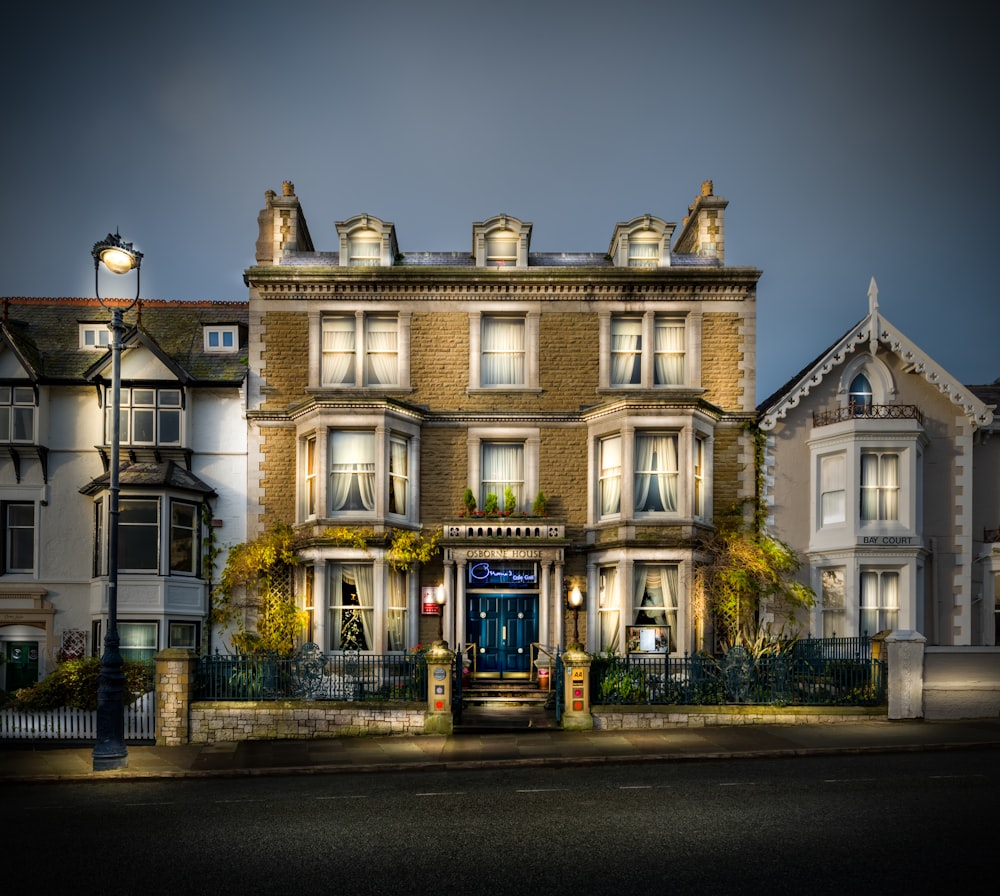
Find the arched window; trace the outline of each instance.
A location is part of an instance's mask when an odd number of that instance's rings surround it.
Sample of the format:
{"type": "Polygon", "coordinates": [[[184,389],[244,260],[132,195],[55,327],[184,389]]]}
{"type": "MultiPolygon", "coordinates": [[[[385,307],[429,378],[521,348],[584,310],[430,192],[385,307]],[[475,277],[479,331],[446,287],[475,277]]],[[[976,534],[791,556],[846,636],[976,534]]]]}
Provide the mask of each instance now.
{"type": "Polygon", "coordinates": [[[871,384],[865,373],[859,373],[852,381],[849,392],[849,400],[852,413],[856,416],[865,416],[870,413],[873,402],[873,393],[871,384]]]}

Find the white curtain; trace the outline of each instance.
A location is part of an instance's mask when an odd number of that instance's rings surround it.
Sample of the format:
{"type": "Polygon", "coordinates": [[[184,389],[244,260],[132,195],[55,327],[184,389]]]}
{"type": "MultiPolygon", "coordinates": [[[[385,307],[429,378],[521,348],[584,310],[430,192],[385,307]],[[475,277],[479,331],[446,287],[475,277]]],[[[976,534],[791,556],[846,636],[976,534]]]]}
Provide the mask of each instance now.
{"type": "Polygon", "coordinates": [[[841,455],[821,458],[821,484],[822,520],[824,524],[844,522],[846,518],[845,494],[846,482],[846,469],[845,458],[841,455]]]}
{"type": "Polygon", "coordinates": [[[360,624],[364,642],[361,649],[372,649],[373,638],[374,605],[373,582],[373,567],[369,564],[362,565],[332,564],[330,570],[331,649],[338,649],[355,646],[349,644],[345,645],[343,634],[344,623],[350,620],[352,614],[356,614],[360,624]],[[345,603],[344,594],[344,585],[352,588],[357,597],[358,604],[345,603]]]}
{"type": "Polygon", "coordinates": [[[600,649],[617,648],[620,642],[620,596],[618,586],[618,572],[616,567],[608,567],[601,572],[603,586],[600,591],[599,600],[599,615],[601,640],[600,649]]]}
{"type": "Polygon", "coordinates": [[[639,384],[641,380],[640,361],[642,321],[637,319],[614,319],[611,325],[611,385],[639,384]]]}
{"type": "Polygon", "coordinates": [[[615,436],[600,440],[600,511],[601,515],[620,513],[621,483],[622,466],[621,461],[621,436],[615,436]]]}
{"type": "Polygon", "coordinates": [[[481,381],[484,386],[495,385],[524,385],[524,319],[489,318],[482,319],[482,340],[481,381]]]}
{"type": "Polygon", "coordinates": [[[322,383],[329,385],[353,385],[355,381],[354,359],[355,355],[355,321],[353,317],[342,317],[323,320],[322,341],[322,383]]]}
{"type": "Polygon", "coordinates": [[[656,385],[678,385],[684,383],[684,367],[685,331],[683,323],[673,322],[657,322],[655,329],[655,364],[654,381],[656,385]]]}
{"type": "Polygon", "coordinates": [[[406,578],[403,572],[390,569],[388,577],[388,607],[387,620],[388,650],[393,651],[401,651],[406,649],[406,615],[407,599],[406,578]]]}
{"type": "Polygon", "coordinates": [[[481,508],[485,503],[486,495],[490,493],[496,494],[501,510],[503,506],[505,488],[509,487],[513,492],[520,508],[522,497],[521,492],[523,476],[523,446],[519,444],[484,443],[482,447],[482,483],[481,508]]]}
{"type": "Polygon", "coordinates": [[[860,633],[871,636],[881,631],[895,629],[898,624],[899,590],[899,574],[891,571],[863,571],[861,575],[860,618],[860,633]]]}
{"type": "Polygon", "coordinates": [[[635,483],[635,511],[661,509],[665,511],[675,511],[677,506],[678,465],[676,436],[666,435],[638,434],[636,438],[635,483]]]}
{"type": "Polygon", "coordinates": [[[867,453],[861,455],[861,519],[866,520],[896,520],[898,513],[898,455],[867,453]]]}
{"type": "Polygon", "coordinates": [[[391,501],[390,512],[406,515],[407,511],[406,494],[408,478],[408,444],[405,440],[393,437],[390,441],[390,475],[391,501]]]}
{"type": "Polygon", "coordinates": [[[633,267],[653,267],[657,266],[659,251],[659,244],[654,242],[636,242],[630,241],[628,249],[629,259],[629,265],[633,267]]]}
{"type": "Polygon", "coordinates": [[[395,319],[371,318],[366,321],[366,347],[368,363],[367,382],[371,385],[389,385],[398,383],[397,361],[398,357],[397,346],[397,327],[395,319]]]}
{"type": "Polygon", "coordinates": [[[375,479],[374,434],[363,432],[334,432],[331,439],[331,510],[362,509],[369,511],[374,510],[375,498],[375,479]]]}
{"type": "Polygon", "coordinates": [[[676,566],[658,565],[637,565],[635,569],[634,608],[633,618],[636,624],[668,625],[670,641],[669,648],[671,652],[676,651],[678,590],[678,571],[676,566]]]}

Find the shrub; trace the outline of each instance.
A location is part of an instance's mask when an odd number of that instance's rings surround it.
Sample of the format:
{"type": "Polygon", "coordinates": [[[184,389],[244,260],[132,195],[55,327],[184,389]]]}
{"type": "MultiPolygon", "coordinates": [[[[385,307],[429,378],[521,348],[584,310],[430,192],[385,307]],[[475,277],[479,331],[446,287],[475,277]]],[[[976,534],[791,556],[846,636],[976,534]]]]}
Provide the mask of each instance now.
{"type": "MultiPolygon", "coordinates": [[[[101,663],[95,656],[69,660],[58,665],[54,671],[40,681],[29,687],[21,689],[10,695],[9,703],[17,708],[42,710],[63,707],[92,710],[97,708],[98,679],[101,663]]],[[[152,663],[130,661],[126,660],[123,664],[125,679],[126,702],[130,702],[154,687],[154,671],[152,663]]]]}

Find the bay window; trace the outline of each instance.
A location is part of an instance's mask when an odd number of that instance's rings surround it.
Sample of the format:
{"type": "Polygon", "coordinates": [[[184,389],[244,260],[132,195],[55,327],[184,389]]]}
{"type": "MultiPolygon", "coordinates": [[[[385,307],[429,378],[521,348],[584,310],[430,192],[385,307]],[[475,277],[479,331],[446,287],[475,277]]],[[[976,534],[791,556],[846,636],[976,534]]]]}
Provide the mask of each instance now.
{"type": "Polygon", "coordinates": [[[372,650],[374,643],[374,577],[372,564],[331,563],[329,569],[330,650],[372,650]]]}
{"type": "Polygon", "coordinates": [[[333,513],[354,511],[375,512],[375,436],[373,432],[335,432],[330,433],[330,509],[333,513]]]}
{"type": "Polygon", "coordinates": [[[600,568],[599,581],[598,620],[600,636],[600,642],[599,646],[601,650],[617,650],[620,643],[620,611],[621,604],[618,580],[618,569],[613,566],[600,568]]]}
{"type": "Polygon", "coordinates": [[[890,521],[898,519],[899,478],[899,456],[894,453],[861,452],[860,460],[860,497],[861,521],[890,521]]]}
{"type": "Polygon", "coordinates": [[[634,572],[633,605],[633,623],[637,625],[669,626],[669,650],[674,653],[676,646],[678,599],[678,568],[676,564],[636,564],[634,572]]]}
{"type": "Polygon", "coordinates": [[[118,568],[123,571],[153,573],[159,573],[159,513],[160,503],[158,499],[121,498],[119,504],[119,523],[118,568]]]}
{"type": "Polygon", "coordinates": [[[622,440],[620,434],[601,439],[598,444],[600,456],[599,487],[600,515],[605,516],[620,513],[621,505],[622,459],[622,440]]]}
{"type": "Polygon", "coordinates": [[[388,512],[405,516],[408,514],[409,475],[409,440],[401,436],[391,435],[389,442],[389,482],[388,497],[389,501],[388,512]]]}
{"type": "Polygon", "coordinates": [[[900,587],[899,571],[889,570],[863,569],[861,573],[860,586],[860,633],[872,636],[882,631],[896,629],[898,622],[900,587]]]}
{"type": "Polygon", "coordinates": [[[124,621],[117,624],[120,643],[120,652],[123,659],[138,662],[151,661],[157,652],[158,626],[157,622],[132,622],[124,621]]]}
{"type": "Polygon", "coordinates": [[[635,439],[634,507],[636,512],[677,512],[679,470],[678,465],[678,440],[676,435],[667,434],[637,433],[635,439]]]}
{"type": "Polygon", "coordinates": [[[408,648],[407,581],[406,575],[402,571],[390,569],[388,573],[388,603],[386,623],[387,648],[390,652],[403,651],[408,648]]]}
{"type": "Polygon", "coordinates": [[[846,522],[846,459],[844,454],[824,456],[820,458],[820,511],[821,525],[828,525],[846,522]]]}
{"type": "Polygon", "coordinates": [[[845,572],[843,567],[824,569],[821,572],[820,610],[822,618],[822,638],[830,638],[846,635],[845,607],[845,572]]]}
{"type": "Polygon", "coordinates": [[[186,502],[170,500],[171,523],[169,545],[170,573],[196,574],[198,570],[200,539],[200,513],[197,505],[186,502]]]}

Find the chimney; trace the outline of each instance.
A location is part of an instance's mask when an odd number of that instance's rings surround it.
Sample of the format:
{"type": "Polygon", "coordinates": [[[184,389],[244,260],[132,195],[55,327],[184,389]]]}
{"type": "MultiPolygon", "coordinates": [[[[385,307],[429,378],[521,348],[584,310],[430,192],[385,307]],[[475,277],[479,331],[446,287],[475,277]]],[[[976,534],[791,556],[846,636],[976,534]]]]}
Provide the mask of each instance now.
{"type": "Polygon", "coordinates": [[[265,191],[265,208],[258,214],[258,225],[259,231],[255,255],[257,263],[263,265],[272,265],[281,264],[285,251],[297,251],[312,252],[314,249],[305,219],[291,181],[283,181],[282,186],[282,193],[280,197],[272,190],[265,191]]]}
{"type": "Polygon", "coordinates": [[[682,229],[674,249],[675,254],[685,254],[716,258],[721,265],[725,263],[724,214],[729,201],[714,194],[714,185],[712,180],[704,180],[701,185],[700,195],[696,197],[683,221],[682,229]]]}

